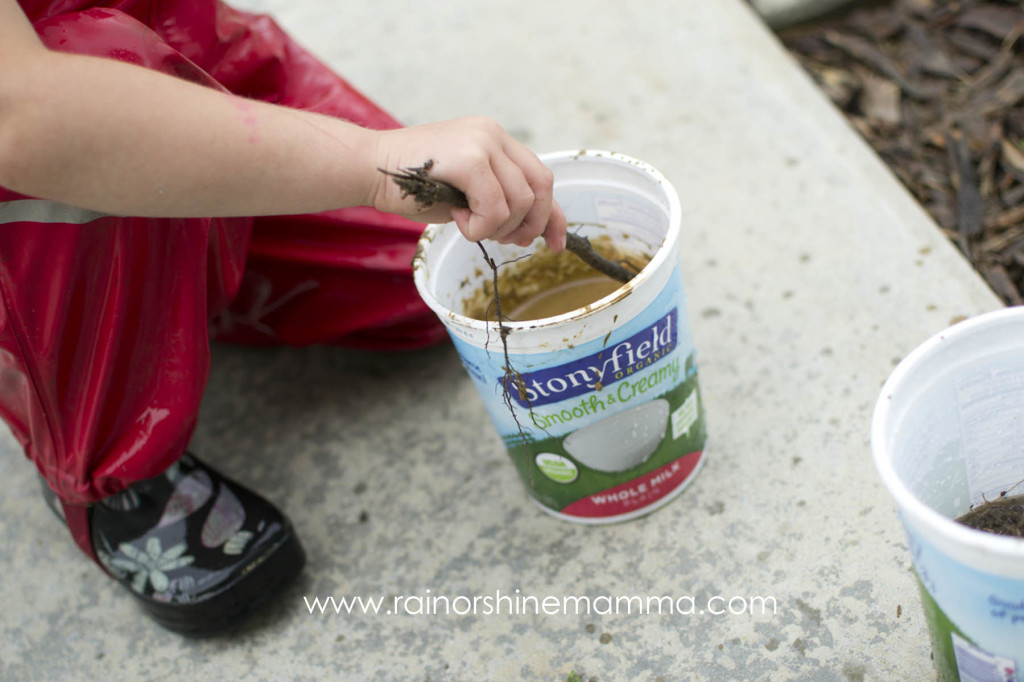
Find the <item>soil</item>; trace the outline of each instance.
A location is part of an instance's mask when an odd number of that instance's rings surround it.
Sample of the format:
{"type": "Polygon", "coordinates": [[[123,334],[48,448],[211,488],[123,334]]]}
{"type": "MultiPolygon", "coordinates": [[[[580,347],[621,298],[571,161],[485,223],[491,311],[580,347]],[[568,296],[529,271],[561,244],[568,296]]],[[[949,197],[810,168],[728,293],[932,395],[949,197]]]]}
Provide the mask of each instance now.
{"type": "Polygon", "coordinates": [[[402,191],[402,198],[412,195],[418,207],[427,208],[439,203],[447,203],[459,208],[468,208],[468,202],[465,194],[453,186],[436,179],[427,177],[434,164],[433,159],[429,159],[420,166],[401,169],[395,172],[377,168],[380,172],[391,177],[393,181],[402,191]]]}
{"type": "Polygon", "coordinates": [[[862,0],[849,10],[779,32],[784,44],[892,170],[1007,305],[1024,304],[1024,38],[1024,8],[1019,0],[862,0]]]}
{"type": "MultiPolygon", "coordinates": [[[[622,286],[621,282],[596,272],[592,267],[567,250],[557,254],[545,246],[541,246],[528,258],[500,265],[497,277],[498,293],[505,321],[523,321],[556,315],[579,308],[600,299],[622,286]],[[558,289],[562,295],[554,296],[549,294],[558,289]]],[[[463,302],[464,314],[475,319],[495,320],[493,280],[487,280],[463,302]]],[[[628,252],[604,235],[590,240],[595,251],[611,262],[624,261],[639,269],[649,262],[651,255],[628,252]]]]}
{"type": "Polygon", "coordinates": [[[979,530],[1015,537],[1024,538],[1024,494],[985,502],[956,520],[960,523],[979,530]]]}

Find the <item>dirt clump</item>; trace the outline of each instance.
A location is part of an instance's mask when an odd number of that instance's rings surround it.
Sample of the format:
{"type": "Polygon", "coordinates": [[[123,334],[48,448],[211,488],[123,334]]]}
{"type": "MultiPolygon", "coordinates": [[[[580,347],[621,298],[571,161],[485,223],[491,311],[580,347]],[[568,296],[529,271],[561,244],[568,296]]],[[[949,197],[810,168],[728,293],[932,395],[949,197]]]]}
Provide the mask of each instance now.
{"type": "Polygon", "coordinates": [[[1024,495],[1016,495],[985,502],[973,508],[967,513],[956,519],[960,523],[975,529],[1013,537],[1024,538],[1024,495]]]}

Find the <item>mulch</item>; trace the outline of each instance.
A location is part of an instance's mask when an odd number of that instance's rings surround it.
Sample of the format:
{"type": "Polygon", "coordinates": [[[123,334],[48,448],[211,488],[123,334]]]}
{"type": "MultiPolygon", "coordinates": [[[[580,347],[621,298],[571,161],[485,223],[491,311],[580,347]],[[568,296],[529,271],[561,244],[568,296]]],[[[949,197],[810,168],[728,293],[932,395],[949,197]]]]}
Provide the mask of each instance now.
{"type": "Polygon", "coordinates": [[[1024,304],[1024,27],[1024,3],[1019,0],[890,0],[883,2],[860,2],[848,11],[780,31],[780,39],[924,207],[1000,297],[1009,305],[1024,304]]]}

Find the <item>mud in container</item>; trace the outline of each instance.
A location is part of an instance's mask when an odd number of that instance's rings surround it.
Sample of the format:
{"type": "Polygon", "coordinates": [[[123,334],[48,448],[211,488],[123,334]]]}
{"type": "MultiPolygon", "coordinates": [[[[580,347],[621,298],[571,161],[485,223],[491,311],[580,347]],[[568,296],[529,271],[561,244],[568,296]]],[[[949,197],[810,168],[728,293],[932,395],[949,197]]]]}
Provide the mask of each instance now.
{"type": "MultiPolygon", "coordinates": [[[[446,326],[462,360],[531,498],[544,510],[563,519],[588,523],[617,522],[649,513],[680,493],[700,469],[704,458],[706,431],[696,361],[679,261],[680,207],[677,193],[661,174],[642,161],[604,151],[554,153],[541,157],[555,175],[554,192],[574,232],[593,239],[607,238],[623,249],[649,255],[651,259],[633,279],[602,298],[563,314],[530,321],[504,321],[509,364],[522,379],[507,395],[506,359],[497,322],[464,315],[466,298],[493,276],[477,245],[464,239],[454,223],[427,227],[414,263],[414,278],[420,294],[446,326]]],[[[531,248],[485,242],[488,255],[497,263],[508,263],[532,254],[531,248]]]]}
{"type": "Polygon", "coordinates": [[[954,520],[985,503],[1024,492],[1024,308],[1012,308],[975,317],[954,326],[926,341],[898,365],[882,389],[873,417],[871,442],[875,463],[882,480],[895,499],[907,537],[932,642],[934,663],[940,680],[992,680],[1024,682],[1024,539],[973,529],[954,520]]]}

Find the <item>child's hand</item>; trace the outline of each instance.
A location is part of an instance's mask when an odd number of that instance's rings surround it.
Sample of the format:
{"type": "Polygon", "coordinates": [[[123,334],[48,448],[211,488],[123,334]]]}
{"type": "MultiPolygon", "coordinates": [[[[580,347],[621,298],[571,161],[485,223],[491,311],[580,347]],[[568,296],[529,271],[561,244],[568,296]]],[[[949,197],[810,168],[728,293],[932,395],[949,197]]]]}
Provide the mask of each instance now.
{"type": "Polygon", "coordinates": [[[429,176],[457,187],[466,194],[469,208],[456,208],[444,203],[428,207],[417,206],[412,196],[403,198],[400,188],[387,176],[379,172],[371,202],[379,210],[399,214],[424,222],[443,222],[454,220],[465,237],[474,242],[486,239],[526,246],[542,234],[550,248],[560,252],[565,246],[566,221],[563,211],[552,198],[552,172],[528,149],[509,135],[492,119],[476,117],[452,120],[378,133],[376,153],[377,168],[395,172],[409,168],[421,167],[430,162],[429,176]]]}

